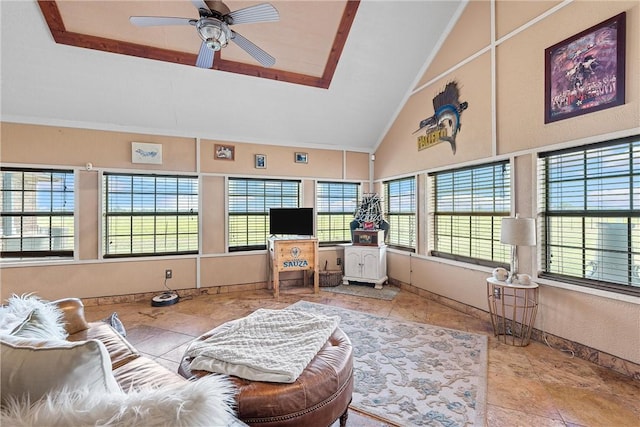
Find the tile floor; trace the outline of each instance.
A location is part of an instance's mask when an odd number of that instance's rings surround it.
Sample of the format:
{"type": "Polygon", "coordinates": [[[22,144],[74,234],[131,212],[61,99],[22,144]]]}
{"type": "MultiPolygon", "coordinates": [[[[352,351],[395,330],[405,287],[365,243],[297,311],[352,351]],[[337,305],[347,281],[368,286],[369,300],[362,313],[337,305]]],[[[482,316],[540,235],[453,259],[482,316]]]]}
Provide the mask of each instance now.
{"type": "MultiPolygon", "coordinates": [[[[314,295],[305,288],[282,288],[279,299],[274,299],[270,291],[264,290],[186,297],[176,305],[165,307],[151,307],[149,303],[127,303],[85,307],[86,315],[90,321],[99,320],[116,311],[127,329],[127,338],[137,349],[173,370],[177,370],[178,363],[189,342],[195,337],[229,320],[245,316],[259,308],[283,308],[301,299],[368,312],[372,314],[403,320],[420,322],[489,335],[487,422],[488,427],[515,426],[572,426],[607,427],[640,426],[640,383],[615,372],[535,342],[524,348],[505,345],[494,339],[490,324],[409,292],[401,290],[392,302],[339,294],[322,289],[319,295],[314,295]]],[[[350,410],[348,423],[350,427],[382,427],[388,424],[350,410]]]]}

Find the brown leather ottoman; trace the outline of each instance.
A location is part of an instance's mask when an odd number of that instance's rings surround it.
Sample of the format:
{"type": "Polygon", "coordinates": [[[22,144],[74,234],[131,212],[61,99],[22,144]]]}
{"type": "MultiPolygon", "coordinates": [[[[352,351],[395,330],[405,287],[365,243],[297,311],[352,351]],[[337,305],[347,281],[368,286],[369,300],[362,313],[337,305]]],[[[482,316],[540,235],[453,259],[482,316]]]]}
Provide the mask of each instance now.
{"type": "MultiPolygon", "coordinates": [[[[247,424],[262,427],[283,426],[328,427],[340,417],[340,425],[345,427],[353,390],[353,359],[351,342],[343,331],[337,328],[327,342],[316,355],[294,383],[276,383],[253,381],[231,376],[238,390],[236,397],[237,417],[247,424]]],[[[185,357],[180,364],[179,373],[186,378],[199,378],[210,373],[206,371],[193,371],[189,369],[190,359],[185,357]]],[[[195,340],[203,340],[209,337],[211,333],[206,333],[195,340]]]]}

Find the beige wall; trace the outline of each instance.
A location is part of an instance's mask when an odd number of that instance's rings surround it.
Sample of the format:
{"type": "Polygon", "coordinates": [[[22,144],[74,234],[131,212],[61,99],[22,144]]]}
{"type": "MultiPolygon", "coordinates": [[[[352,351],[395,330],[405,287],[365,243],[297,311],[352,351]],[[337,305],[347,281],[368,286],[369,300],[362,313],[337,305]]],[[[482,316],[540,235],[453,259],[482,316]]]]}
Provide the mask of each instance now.
{"type": "Polygon", "coordinates": [[[420,88],[430,81],[446,71],[454,65],[460,63],[488,46],[490,42],[491,29],[490,24],[490,9],[491,3],[488,1],[471,1],[467,6],[458,20],[457,27],[464,29],[464,37],[448,37],[415,88],[420,88]]]}
{"type": "MultiPolygon", "coordinates": [[[[0,273],[2,299],[14,293],[35,292],[42,297],[50,299],[68,296],[86,298],[163,291],[164,287],[164,269],[173,269],[173,278],[167,283],[172,289],[249,284],[263,284],[268,280],[266,251],[229,254],[226,250],[226,177],[231,176],[293,178],[302,179],[302,197],[304,207],[315,207],[315,185],[317,180],[363,182],[363,191],[368,191],[369,171],[369,154],[365,153],[224,142],[82,129],[8,123],[2,123],[1,132],[0,159],[3,166],[59,167],[77,170],[77,207],[78,247],[74,261],[36,261],[3,263],[0,273]],[[181,173],[201,177],[201,254],[189,256],[131,258],[102,260],[100,247],[100,173],[106,171],[181,173]],[[163,165],[131,164],[131,141],[161,143],[163,150],[163,165]],[[217,142],[235,146],[235,161],[214,160],[214,146],[217,142]],[[257,170],[254,166],[254,154],[266,154],[267,168],[257,170]],[[294,163],[295,152],[306,152],[309,160],[307,164],[294,163]],[[94,164],[91,172],[84,169],[87,163],[94,164]]],[[[320,249],[321,265],[335,268],[337,257],[342,257],[342,247],[320,249]]]]}
{"type": "Polygon", "coordinates": [[[436,81],[432,86],[416,93],[409,99],[376,152],[375,178],[388,177],[413,171],[419,171],[458,162],[471,161],[485,158],[492,155],[491,134],[491,109],[486,106],[491,97],[490,53],[485,53],[457,70],[454,76],[449,75],[436,81]],[[432,99],[450,80],[456,80],[461,88],[461,101],[468,101],[469,107],[461,116],[462,130],[458,133],[455,155],[449,143],[441,143],[425,150],[417,151],[417,135],[412,133],[418,129],[420,121],[434,114],[432,99]]]}
{"type": "Polygon", "coordinates": [[[549,17],[534,25],[530,30],[521,32],[498,46],[496,54],[497,61],[498,153],[508,153],[535,148],[543,148],[551,145],[602,134],[601,139],[606,139],[606,135],[625,129],[637,127],[640,123],[640,85],[639,36],[640,8],[637,1],[624,2],[592,1],[587,2],[581,1],[563,8],[549,17]],[[626,100],[625,105],[544,125],[544,49],[589,27],[623,12],[627,11],[627,23],[626,100]],[[537,56],[530,52],[541,52],[537,56]]]}
{"type": "Polygon", "coordinates": [[[83,167],[88,163],[92,163],[94,169],[107,168],[121,168],[130,169],[134,166],[131,162],[131,141],[142,142],[161,143],[163,148],[163,165],[135,164],[136,170],[194,171],[196,163],[196,145],[193,139],[174,137],[168,137],[116,132],[105,132],[83,129],[24,125],[9,123],[2,123],[2,143],[0,158],[4,162],[44,165],[62,165],[66,167],[83,167]]]}
{"type": "Polygon", "coordinates": [[[561,3],[560,1],[552,1],[539,0],[535,1],[500,1],[496,3],[496,40],[500,39],[513,31],[518,29],[547,12],[554,7],[561,3]]]}
{"type": "Polygon", "coordinates": [[[71,296],[80,298],[164,291],[164,271],[168,268],[173,270],[173,277],[168,284],[173,289],[181,289],[194,288],[196,281],[196,258],[172,259],[133,259],[125,261],[112,261],[52,264],[29,267],[4,267],[1,273],[3,301],[12,294],[19,294],[34,292],[40,297],[51,300],[71,296]]]}
{"type": "MultiPolygon", "coordinates": [[[[417,174],[424,186],[424,175],[434,170],[513,157],[513,195],[516,213],[533,218],[537,213],[536,191],[536,151],[571,145],[577,145],[640,133],[640,4],[636,1],[576,1],[562,7],[559,1],[498,1],[495,5],[495,44],[491,42],[491,2],[471,0],[464,12],[376,151],[375,185],[389,178],[417,174]],[[626,62],[626,103],[621,106],[544,125],[544,49],[623,11],[627,11],[626,62]],[[457,139],[457,151],[454,155],[446,142],[422,151],[417,151],[417,135],[413,134],[421,120],[434,114],[432,100],[449,81],[457,81],[460,89],[460,100],[470,104],[460,117],[462,127],[457,139]],[[492,69],[491,50],[495,51],[495,73],[492,69]]],[[[621,298],[614,294],[598,293],[556,282],[540,280],[541,286],[536,328],[640,364],[640,302],[638,298],[621,298]]],[[[419,197],[417,255],[393,250],[388,259],[388,273],[392,278],[487,311],[485,280],[491,269],[460,263],[448,263],[428,256],[426,196],[419,197]]],[[[535,275],[537,268],[536,248],[519,248],[520,270],[535,275]]]]}
{"type": "MultiPolygon", "coordinates": [[[[340,150],[327,150],[253,144],[242,144],[219,141],[201,140],[201,173],[220,173],[234,175],[264,175],[266,171],[270,176],[289,177],[310,177],[322,179],[343,179],[344,152],[340,150]],[[215,159],[213,155],[215,144],[230,145],[235,146],[235,161],[221,160],[215,159]],[[254,169],[255,154],[267,154],[267,169],[254,169]],[[295,152],[308,153],[308,163],[294,163],[295,152]]],[[[362,168],[362,158],[355,156],[348,156],[347,160],[355,165],[360,174],[351,179],[368,179],[368,168],[365,174],[362,168]]]]}

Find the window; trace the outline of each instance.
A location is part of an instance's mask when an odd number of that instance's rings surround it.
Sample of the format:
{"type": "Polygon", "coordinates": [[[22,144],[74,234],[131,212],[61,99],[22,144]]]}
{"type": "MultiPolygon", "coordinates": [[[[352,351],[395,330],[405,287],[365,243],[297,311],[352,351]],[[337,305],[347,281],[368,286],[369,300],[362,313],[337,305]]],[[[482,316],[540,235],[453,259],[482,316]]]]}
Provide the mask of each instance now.
{"type": "Polygon", "coordinates": [[[587,286],[629,294],[640,295],[640,137],[636,137],[541,154],[539,159],[540,189],[541,266],[542,276],[555,278],[587,286]]]}
{"type": "Polygon", "coordinates": [[[317,187],[317,203],[316,207],[317,215],[317,236],[320,243],[342,243],[351,241],[351,236],[350,223],[354,218],[354,214],[358,206],[360,185],[356,183],[322,182],[318,182],[317,187]]]}
{"type": "Polygon", "coordinates": [[[0,186],[1,190],[0,198],[2,222],[0,226],[1,252],[3,257],[19,257],[74,256],[74,186],[75,178],[72,170],[49,170],[1,168],[0,186]]]}
{"type": "Polygon", "coordinates": [[[189,176],[138,175],[110,173],[103,176],[104,196],[104,240],[103,247],[105,257],[186,254],[198,253],[198,178],[189,176]]]}
{"type": "Polygon", "coordinates": [[[269,233],[269,208],[299,208],[300,192],[300,181],[228,178],[228,200],[229,208],[228,223],[229,251],[236,251],[266,249],[266,244],[269,233]]]}
{"type": "Polygon", "coordinates": [[[506,266],[510,259],[510,246],[500,243],[501,219],[510,215],[511,198],[510,193],[510,164],[505,161],[484,165],[439,172],[431,174],[431,251],[431,255],[489,266],[506,266]]]}
{"type": "Polygon", "coordinates": [[[383,183],[385,199],[386,222],[389,222],[390,227],[387,239],[387,243],[392,246],[402,247],[415,249],[416,233],[416,181],[415,177],[410,177],[401,179],[389,181],[383,183]]]}

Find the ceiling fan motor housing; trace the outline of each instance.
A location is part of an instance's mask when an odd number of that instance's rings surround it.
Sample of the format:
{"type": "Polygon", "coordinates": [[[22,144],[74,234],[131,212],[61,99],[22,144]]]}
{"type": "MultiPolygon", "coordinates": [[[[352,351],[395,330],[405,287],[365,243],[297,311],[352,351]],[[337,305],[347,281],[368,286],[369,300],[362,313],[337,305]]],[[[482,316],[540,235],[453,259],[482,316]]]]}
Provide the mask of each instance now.
{"type": "Polygon", "coordinates": [[[231,37],[231,31],[226,23],[214,17],[205,17],[207,18],[202,18],[197,22],[196,27],[199,35],[206,44],[209,49],[216,51],[218,51],[222,48],[226,47],[231,37]]]}

